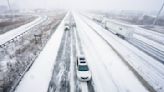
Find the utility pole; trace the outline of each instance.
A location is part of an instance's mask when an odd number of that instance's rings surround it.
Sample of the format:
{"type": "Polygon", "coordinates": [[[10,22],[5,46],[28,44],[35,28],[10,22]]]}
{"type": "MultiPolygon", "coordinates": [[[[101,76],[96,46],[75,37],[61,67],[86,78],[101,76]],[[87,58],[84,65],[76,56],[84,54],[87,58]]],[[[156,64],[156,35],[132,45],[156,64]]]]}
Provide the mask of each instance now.
{"type": "Polygon", "coordinates": [[[156,18],[154,19],[156,20],[154,20],[152,25],[155,25],[157,20],[158,20],[160,14],[164,7],[164,1],[162,5],[162,6],[157,14],[156,18]]]}

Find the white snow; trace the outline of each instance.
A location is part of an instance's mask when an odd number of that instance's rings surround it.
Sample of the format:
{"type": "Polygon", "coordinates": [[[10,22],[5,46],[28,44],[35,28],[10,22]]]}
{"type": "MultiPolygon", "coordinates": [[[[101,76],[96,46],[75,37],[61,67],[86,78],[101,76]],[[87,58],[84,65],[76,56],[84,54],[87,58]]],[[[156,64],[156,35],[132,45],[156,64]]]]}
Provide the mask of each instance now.
{"type": "Polygon", "coordinates": [[[82,82],[80,83],[82,91],[83,92],[88,92],[87,83],[88,82],[82,82]]]}
{"type": "MultiPolygon", "coordinates": [[[[74,74],[76,73],[74,71],[75,69],[74,69],[75,62],[74,62],[73,57],[75,56],[73,55],[73,45],[72,45],[73,44],[73,41],[72,40],[73,38],[72,36],[73,34],[71,35],[71,43],[70,46],[71,46],[71,56],[70,56],[71,61],[70,62],[72,63],[70,64],[70,85],[71,85],[70,92],[75,92],[75,81],[74,81],[74,74]]],[[[71,30],[74,31],[74,30],[71,30]]],[[[73,33],[73,32],[72,33],[73,33]]]]}
{"type": "Polygon", "coordinates": [[[49,82],[50,82],[53,70],[53,69],[55,62],[57,54],[61,41],[64,29],[64,22],[66,18],[68,15],[68,13],[61,23],[57,29],[48,42],[43,50],[35,61],[32,66],[29,70],[25,75],[22,80],[19,84],[15,91],[16,92],[47,92],[48,86],[49,86],[49,82]]]}
{"type": "Polygon", "coordinates": [[[0,35],[0,45],[1,45],[12,39],[17,36],[31,29],[32,30],[31,28],[45,21],[46,19],[47,21],[47,16],[39,16],[38,18],[31,22],[21,26],[15,29],[9,31],[5,33],[0,35]]]}
{"type": "MultiPolygon", "coordinates": [[[[121,60],[113,50],[87,25],[86,24],[85,22],[81,20],[82,18],[78,14],[74,14],[75,19],[77,27],[80,37],[82,41],[82,45],[84,49],[85,54],[88,62],[89,67],[92,73],[92,79],[94,83],[94,87],[96,90],[96,92],[128,92],[126,91],[133,92],[147,92],[147,90],[145,88],[136,77],[121,60]]],[[[89,21],[86,22],[90,23],[89,21]]]]}
{"type": "MultiPolygon", "coordinates": [[[[85,23],[88,23],[94,29],[102,36],[106,39],[108,43],[109,43],[114,47],[116,51],[120,53],[120,55],[124,57],[124,58],[142,77],[158,92],[163,92],[164,90],[164,74],[163,69],[164,71],[164,66],[159,62],[154,59],[141,51],[135,47],[124,40],[121,39],[111,33],[95,23],[94,22],[83,17],[83,18],[85,21],[85,23]]],[[[127,78],[128,80],[130,79],[128,78],[127,78]]]]}
{"type": "Polygon", "coordinates": [[[135,38],[148,44],[160,50],[160,51],[164,51],[164,45],[160,44],[156,42],[146,38],[137,34],[135,34],[134,33],[133,38],[135,38]]]}
{"type": "Polygon", "coordinates": [[[156,39],[159,41],[163,42],[164,40],[164,34],[163,34],[153,31],[142,28],[136,25],[128,25],[134,27],[136,33],[147,36],[151,38],[156,39]]]}

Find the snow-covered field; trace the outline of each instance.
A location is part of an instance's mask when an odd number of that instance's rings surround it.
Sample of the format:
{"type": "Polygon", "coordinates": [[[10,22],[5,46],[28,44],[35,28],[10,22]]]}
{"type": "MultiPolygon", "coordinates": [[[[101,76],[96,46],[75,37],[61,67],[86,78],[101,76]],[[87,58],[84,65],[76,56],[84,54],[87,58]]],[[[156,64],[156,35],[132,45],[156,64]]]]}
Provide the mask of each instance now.
{"type": "Polygon", "coordinates": [[[3,34],[11,30],[19,27],[23,25],[31,22],[37,18],[39,16],[29,15],[24,15],[20,14],[18,15],[13,15],[15,16],[7,15],[0,15],[0,34],[3,34]]]}

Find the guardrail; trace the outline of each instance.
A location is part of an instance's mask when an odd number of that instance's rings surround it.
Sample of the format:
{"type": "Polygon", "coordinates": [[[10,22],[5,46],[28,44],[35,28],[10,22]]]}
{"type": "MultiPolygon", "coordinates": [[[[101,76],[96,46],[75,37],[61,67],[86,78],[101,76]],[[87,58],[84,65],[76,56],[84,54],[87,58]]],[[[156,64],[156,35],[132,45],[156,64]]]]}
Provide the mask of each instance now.
{"type": "MultiPolygon", "coordinates": [[[[37,30],[37,27],[39,27],[39,25],[37,25],[24,32],[20,34],[8,41],[0,45],[0,48],[4,48],[5,47],[11,43],[16,41],[21,37],[27,33],[32,30],[37,30]]],[[[42,25],[43,21],[42,23],[39,24],[42,25]]]]}

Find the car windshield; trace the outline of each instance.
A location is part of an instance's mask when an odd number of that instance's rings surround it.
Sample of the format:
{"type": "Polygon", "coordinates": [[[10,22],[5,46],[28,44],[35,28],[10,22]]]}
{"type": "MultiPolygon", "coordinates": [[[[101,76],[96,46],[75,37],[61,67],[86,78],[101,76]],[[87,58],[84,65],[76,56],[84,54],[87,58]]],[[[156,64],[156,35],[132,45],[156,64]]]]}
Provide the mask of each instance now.
{"type": "Polygon", "coordinates": [[[78,70],[81,71],[88,71],[89,69],[87,65],[79,65],[78,70]]]}

